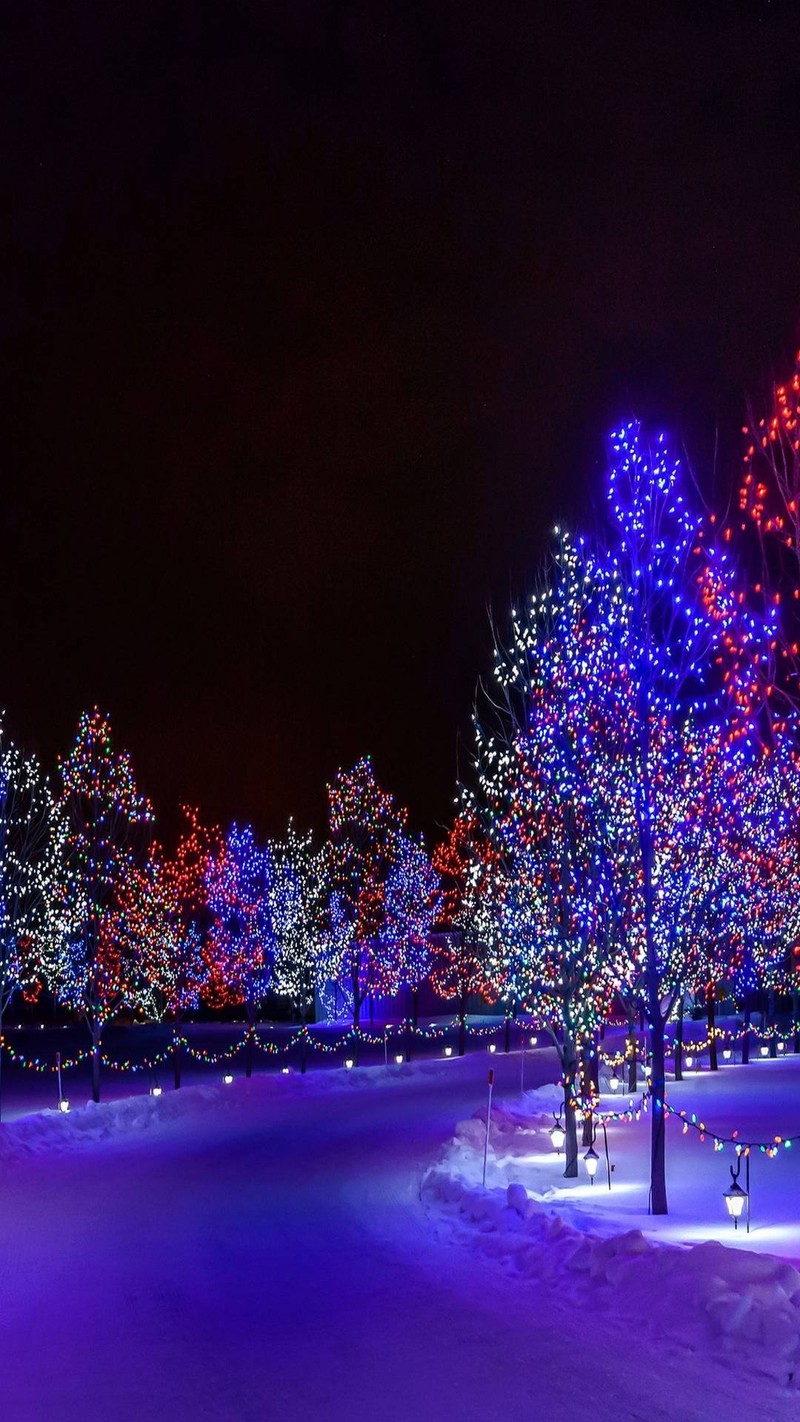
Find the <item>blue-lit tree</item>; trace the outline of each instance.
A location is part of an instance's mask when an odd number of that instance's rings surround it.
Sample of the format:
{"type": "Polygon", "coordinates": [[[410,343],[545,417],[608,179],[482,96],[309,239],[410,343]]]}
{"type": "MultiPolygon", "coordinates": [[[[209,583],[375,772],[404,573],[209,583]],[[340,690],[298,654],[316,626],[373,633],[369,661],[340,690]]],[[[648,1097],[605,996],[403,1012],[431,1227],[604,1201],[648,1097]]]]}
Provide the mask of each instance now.
{"type": "MultiPolygon", "coordinates": [[[[729,833],[730,807],[707,772],[710,749],[719,759],[721,780],[748,775],[766,753],[763,711],[768,692],[760,675],[760,658],[774,633],[775,615],[766,609],[755,617],[741,601],[733,559],[711,537],[712,526],[684,500],[679,468],[662,438],[649,447],[634,424],[614,435],[608,485],[609,515],[607,536],[593,545],[561,538],[553,566],[524,615],[514,618],[510,648],[497,656],[496,720],[478,728],[483,807],[510,874],[518,923],[552,945],[552,964],[542,980],[560,988],[565,1028],[583,1036],[609,992],[629,993],[646,1014],[652,1047],[652,1211],[666,1213],[664,1028],[686,977],[689,943],[681,928],[681,905],[709,900],[709,859],[699,852],[729,833]]],[[[563,1072],[568,1080],[572,1062],[567,1052],[563,1072]]]]}
{"type": "Polygon", "coordinates": [[[381,936],[387,956],[398,963],[400,983],[411,992],[413,1026],[417,1025],[418,987],[429,977],[431,965],[430,933],[437,916],[440,901],[439,880],[422,842],[403,831],[398,840],[397,857],[387,876],[385,900],[385,921],[381,936]]]}
{"type": "Polygon", "coordinates": [[[274,981],[274,967],[277,948],[273,900],[277,875],[273,856],[269,848],[258,844],[251,827],[232,825],[218,854],[209,857],[206,873],[206,890],[211,922],[204,950],[207,972],[202,991],[205,1001],[214,1007],[243,1006],[248,1028],[246,1043],[246,1076],[252,1076],[255,1028],[261,1006],[274,981]]]}

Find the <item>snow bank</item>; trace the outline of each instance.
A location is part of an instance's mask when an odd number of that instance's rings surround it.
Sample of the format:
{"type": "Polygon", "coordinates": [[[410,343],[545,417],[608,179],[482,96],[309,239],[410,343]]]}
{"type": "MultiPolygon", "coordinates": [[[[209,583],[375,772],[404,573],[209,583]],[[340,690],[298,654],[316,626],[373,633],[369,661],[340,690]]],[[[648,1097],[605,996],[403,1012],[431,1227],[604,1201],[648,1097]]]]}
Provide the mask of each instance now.
{"type": "Polygon", "coordinates": [[[649,1241],[638,1228],[599,1238],[595,1217],[577,1201],[567,1208],[553,1206],[550,1189],[530,1190],[519,1179],[526,1150],[540,1141],[550,1119],[530,1115],[530,1105],[550,1107],[549,1087],[519,1108],[502,1104],[493,1113],[486,1190],[481,1185],[486,1114],[461,1122],[441,1161],[424,1175],[421,1194],[427,1208],[451,1234],[505,1269],[538,1283],[557,1284],[560,1280],[577,1305],[594,1300],[637,1331],[670,1338],[694,1350],[701,1348],[725,1357],[735,1353],[738,1364],[800,1392],[800,1271],[791,1264],[767,1255],[732,1249],[716,1241],[692,1245],[666,1245],[649,1241]]]}
{"type": "Polygon", "coordinates": [[[96,1104],[91,1102],[66,1114],[54,1109],[19,1118],[0,1127],[0,1162],[10,1162],[16,1158],[57,1153],[96,1146],[100,1142],[137,1138],[144,1132],[156,1131],[225,1104],[222,1087],[200,1086],[163,1094],[159,1097],[144,1095],[96,1104]]]}

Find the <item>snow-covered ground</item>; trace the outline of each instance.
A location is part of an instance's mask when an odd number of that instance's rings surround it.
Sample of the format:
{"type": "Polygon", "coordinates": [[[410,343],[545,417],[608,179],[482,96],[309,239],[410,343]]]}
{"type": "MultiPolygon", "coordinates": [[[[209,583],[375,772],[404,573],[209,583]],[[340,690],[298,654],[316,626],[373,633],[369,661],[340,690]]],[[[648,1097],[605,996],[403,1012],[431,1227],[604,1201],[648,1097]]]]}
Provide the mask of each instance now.
{"type": "MultiPolygon", "coordinates": [[[[546,1133],[555,1067],[553,1052],[537,1051],[526,1058],[526,1096],[520,1094],[520,1057],[474,1053],[466,1058],[285,1076],[276,1073],[224,1086],[215,1081],[75,1110],[20,1118],[0,1128],[0,1318],[3,1352],[3,1415],[21,1422],[150,1419],[397,1419],[613,1419],[617,1422],[713,1422],[754,1411],[771,1422],[799,1416],[800,1273],[800,1148],[752,1162],[753,1233],[734,1235],[721,1199],[732,1157],[672,1123],[668,1129],[670,1216],[661,1222],[645,1215],[648,1121],[609,1127],[614,1185],[563,1182],[546,1133]],[[497,1075],[486,1193],[480,1187],[487,1066],[497,1075]],[[533,1203],[506,1204],[509,1183],[523,1184],[533,1203]]],[[[688,1077],[669,1099],[708,1120],[710,1131],[767,1139],[800,1130],[800,1060],[788,1059],[688,1077]]]]}

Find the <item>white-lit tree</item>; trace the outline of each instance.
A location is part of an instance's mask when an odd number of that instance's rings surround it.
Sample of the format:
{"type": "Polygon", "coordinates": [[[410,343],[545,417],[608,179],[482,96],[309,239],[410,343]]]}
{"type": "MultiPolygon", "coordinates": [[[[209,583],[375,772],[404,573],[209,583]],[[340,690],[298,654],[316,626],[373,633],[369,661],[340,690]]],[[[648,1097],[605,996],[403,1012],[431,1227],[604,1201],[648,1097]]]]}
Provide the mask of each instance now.
{"type": "Polygon", "coordinates": [[[37,759],[24,754],[8,737],[0,719],[0,1042],[5,1012],[16,993],[36,996],[53,955],[52,949],[59,936],[57,890],[65,871],[66,824],[37,759]]]}
{"type": "Polygon", "coordinates": [[[62,881],[59,895],[64,926],[57,971],[57,993],[85,1022],[91,1038],[93,1100],[99,1101],[101,1041],[106,1023],[119,1008],[135,1000],[135,986],[140,974],[137,943],[127,930],[127,917],[122,910],[124,885],[137,864],[143,860],[154,815],[149,801],[138,791],[129,754],[114,749],[109,720],[97,708],[82,714],[71,752],[60,761],[61,790],[58,803],[68,825],[67,842],[68,873],[62,881]]]}

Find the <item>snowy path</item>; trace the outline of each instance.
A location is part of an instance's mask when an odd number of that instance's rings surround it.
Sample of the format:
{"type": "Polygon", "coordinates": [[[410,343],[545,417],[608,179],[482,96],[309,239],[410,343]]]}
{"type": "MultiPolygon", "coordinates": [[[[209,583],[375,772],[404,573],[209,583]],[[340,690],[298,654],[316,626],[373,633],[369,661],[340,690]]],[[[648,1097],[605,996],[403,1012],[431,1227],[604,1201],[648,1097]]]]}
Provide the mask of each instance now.
{"type": "MultiPolygon", "coordinates": [[[[350,1419],[532,1419],[551,1414],[566,1422],[593,1416],[618,1422],[683,1422],[734,1415],[751,1403],[771,1422],[797,1416],[798,1399],[665,1341],[645,1317],[631,1337],[616,1317],[576,1307],[566,1287],[514,1277],[494,1260],[460,1246],[419,1204],[420,1179],[460,1119],[473,1113],[483,1097],[487,1059],[478,1055],[461,1062],[415,1065],[387,1081],[382,1072],[324,1074],[308,1081],[274,1076],[111,1105],[63,1119],[48,1117],[40,1151],[36,1135],[0,1163],[0,1294],[4,1367],[3,1414],[17,1422],[156,1419],[350,1419]],[[78,1116],[88,1119],[82,1142],[78,1116]]],[[[499,1092],[518,1093],[519,1058],[496,1058],[499,1092]]],[[[543,1052],[537,1066],[540,1081],[550,1074],[543,1052]]]]}

